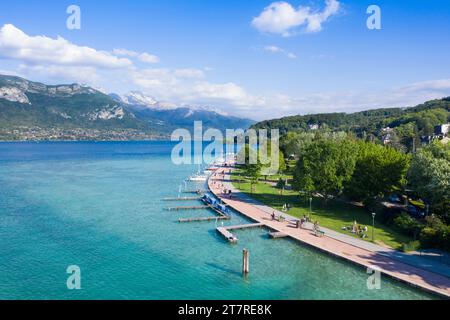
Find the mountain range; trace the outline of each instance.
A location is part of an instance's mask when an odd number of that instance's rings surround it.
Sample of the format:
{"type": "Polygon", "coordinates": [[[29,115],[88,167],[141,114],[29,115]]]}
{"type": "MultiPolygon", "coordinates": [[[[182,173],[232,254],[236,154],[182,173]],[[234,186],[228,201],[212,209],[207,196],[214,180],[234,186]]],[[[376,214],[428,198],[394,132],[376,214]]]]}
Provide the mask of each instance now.
{"type": "Polygon", "coordinates": [[[113,139],[118,138],[125,140],[129,135],[131,139],[166,139],[174,129],[181,128],[192,129],[194,121],[203,121],[203,128],[216,128],[220,130],[241,128],[246,129],[254,122],[250,120],[231,116],[212,108],[204,107],[180,106],[172,103],[159,101],[140,92],[134,91],[124,95],[112,94],[106,94],[93,88],[77,84],[63,85],[46,85],[42,83],[34,82],[15,76],[0,75],[0,140],[31,139],[84,139],[88,138],[113,139]]]}

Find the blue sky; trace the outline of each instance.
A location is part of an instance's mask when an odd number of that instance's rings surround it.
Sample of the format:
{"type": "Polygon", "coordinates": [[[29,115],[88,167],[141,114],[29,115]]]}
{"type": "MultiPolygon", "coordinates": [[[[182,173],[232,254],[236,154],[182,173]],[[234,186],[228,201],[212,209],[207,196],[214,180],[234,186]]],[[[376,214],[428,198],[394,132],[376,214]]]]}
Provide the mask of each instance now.
{"type": "Polygon", "coordinates": [[[450,95],[450,2],[443,0],[414,1],[398,0],[289,0],[285,2],[254,0],[238,1],[226,0],[76,1],[17,1],[2,1],[0,6],[0,72],[20,75],[30,79],[47,83],[82,82],[110,92],[125,93],[132,90],[138,90],[169,103],[214,106],[229,113],[259,120],[286,115],[338,111],[350,112],[369,108],[413,105],[431,99],[450,95]],[[66,26],[66,8],[73,3],[81,8],[81,30],[68,30],[66,26]],[[382,30],[368,30],[366,9],[371,3],[381,7],[382,30]],[[66,40],[57,40],[58,35],[66,40]]]}

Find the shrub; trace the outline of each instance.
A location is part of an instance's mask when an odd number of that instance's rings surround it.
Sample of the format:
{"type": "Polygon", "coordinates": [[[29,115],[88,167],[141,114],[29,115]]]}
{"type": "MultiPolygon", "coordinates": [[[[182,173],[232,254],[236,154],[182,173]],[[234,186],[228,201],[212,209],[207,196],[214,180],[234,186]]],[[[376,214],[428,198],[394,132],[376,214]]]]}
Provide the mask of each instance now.
{"type": "Polygon", "coordinates": [[[422,231],[423,225],[415,219],[405,213],[402,213],[402,214],[395,218],[394,220],[395,226],[397,226],[401,231],[407,235],[411,236],[416,240],[418,235],[422,231]]]}
{"type": "Polygon", "coordinates": [[[408,252],[415,251],[419,250],[421,248],[421,244],[420,241],[411,241],[411,242],[403,244],[403,248],[402,248],[404,252],[408,252]]]}
{"type": "Polygon", "coordinates": [[[423,228],[420,234],[420,239],[423,245],[429,247],[441,249],[449,251],[450,249],[450,226],[445,225],[439,217],[433,215],[426,218],[427,227],[423,228]]]}
{"type": "Polygon", "coordinates": [[[435,229],[431,227],[426,227],[424,228],[423,228],[420,234],[420,239],[424,246],[434,248],[439,248],[439,242],[440,242],[438,238],[438,230],[435,229]]]}

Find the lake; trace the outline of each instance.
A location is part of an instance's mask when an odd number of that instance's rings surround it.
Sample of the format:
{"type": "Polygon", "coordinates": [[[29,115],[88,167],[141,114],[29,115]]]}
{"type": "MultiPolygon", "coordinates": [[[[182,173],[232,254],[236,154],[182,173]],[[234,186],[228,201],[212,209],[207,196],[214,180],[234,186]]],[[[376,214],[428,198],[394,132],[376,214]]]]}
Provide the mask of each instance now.
{"type": "MultiPolygon", "coordinates": [[[[177,166],[172,163],[170,155],[174,142],[54,142],[42,143],[25,142],[21,143],[0,143],[0,299],[427,299],[434,298],[423,292],[383,277],[380,290],[369,290],[366,285],[368,276],[363,269],[286,239],[270,240],[262,228],[236,231],[240,243],[232,246],[216,233],[217,222],[179,224],[177,218],[213,216],[208,210],[169,212],[163,208],[181,205],[198,205],[199,201],[169,202],[162,200],[168,197],[177,197],[180,186],[187,177],[197,170],[196,166],[177,166]],[[66,268],[75,264],[81,268],[81,290],[68,290],[66,268]],[[250,275],[245,279],[241,274],[242,251],[244,247],[250,250],[250,275]]],[[[246,219],[234,212],[230,224],[247,223],[246,219]]]]}

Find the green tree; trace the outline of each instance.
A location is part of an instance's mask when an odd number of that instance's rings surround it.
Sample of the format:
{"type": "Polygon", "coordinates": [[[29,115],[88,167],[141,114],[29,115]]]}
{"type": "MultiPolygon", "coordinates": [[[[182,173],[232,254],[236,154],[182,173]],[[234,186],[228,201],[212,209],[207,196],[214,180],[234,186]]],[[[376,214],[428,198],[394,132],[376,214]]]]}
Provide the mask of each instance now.
{"type": "Polygon", "coordinates": [[[322,139],[313,142],[307,146],[301,154],[294,173],[294,178],[293,185],[296,190],[307,192],[307,193],[318,192],[325,196],[332,195],[337,195],[341,193],[345,183],[349,181],[353,173],[356,161],[356,157],[357,145],[352,141],[347,139],[343,140],[328,140],[322,139]]]}
{"type": "Polygon", "coordinates": [[[402,215],[397,216],[394,220],[395,225],[406,234],[412,236],[416,241],[418,236],[421,232],[424,227],[425,226],[416,219],[405,213],[400,214],[402,215]]]}
{"type": "Polygon", "coordinates": [[[284,156],[283,152],[279,148],[279,146],[276,146],[277,150],[272,154],[272,145],[270,142],[266,145],[259,145],[258,152],[258,158],[260,162],[261,160],[262,166],[262,170],[266,176],[269,175],[275,175],[284,172],[286,169],[286,165],[284,156]],[[278,159],[277,157],[278,152],[278,159]]]}
{"type": "Polygon", "coordinates": [[[410,169],[408,173],[408,181],[411,188],[420,197],[429,203],[433,211],[442,216],[447,217],[450,210],[450,145],[445,145],[438,141],[427,147],[422,149],[413,157],[410,169]]]}
{"type": "Polygon", "coordinates": [[[382,197],[388,193],[401,187],[405,182],[405,178],[409,165],[409,156],[402,153],[392,148],[367,142],[359,142],[359,147],[355,169],[352,177],[346,186],[345,191],[346,195],[353,199],[361,200],[365,203],[376,201],[376,198],[382,197]]]}
{"type": "Polygon", "coordinates": [[[237,158],[241,158],[245,161],[241,165],[243,170],[243,174],[250,180],[251,188],[252,193],[254,189],[254,185],[258,183],[258,181],[261,176],[262,165],[261,164],[259,154],[257,153],[258,151],[253,148],[248,144],[245,144],[243,148],[240,150],[240,154],[237,158]],[[256,159],[256,161],[253,160],[256,159]]]}
{"type": "Polygon", "coordinates": [[[311,143],[314,138],[314,133],[296,132],[289,132],[280,139],[280,147],[284,154],[284,155],[288,157],[292,155],[299,156],[304,148],[305,148],[307,144],[311,143]]]}
{"type": "Polygon", "coordinates": [[[250,178],[251,189],[251,193],[253,193],[254,189],[254,187],[258,182],[259,179],[261,175],[261,165],[257,164],[251,164],[247,166],[246,165],[245,174],[246,176],[250,178]]]}
{"type": "Polygon", "coordinates": [[[280,178],[277,183],[276,186],[279,190],[280,188],[280,194],[283,195],[283,192],[287,184],[285,179],[280,178]]]}

